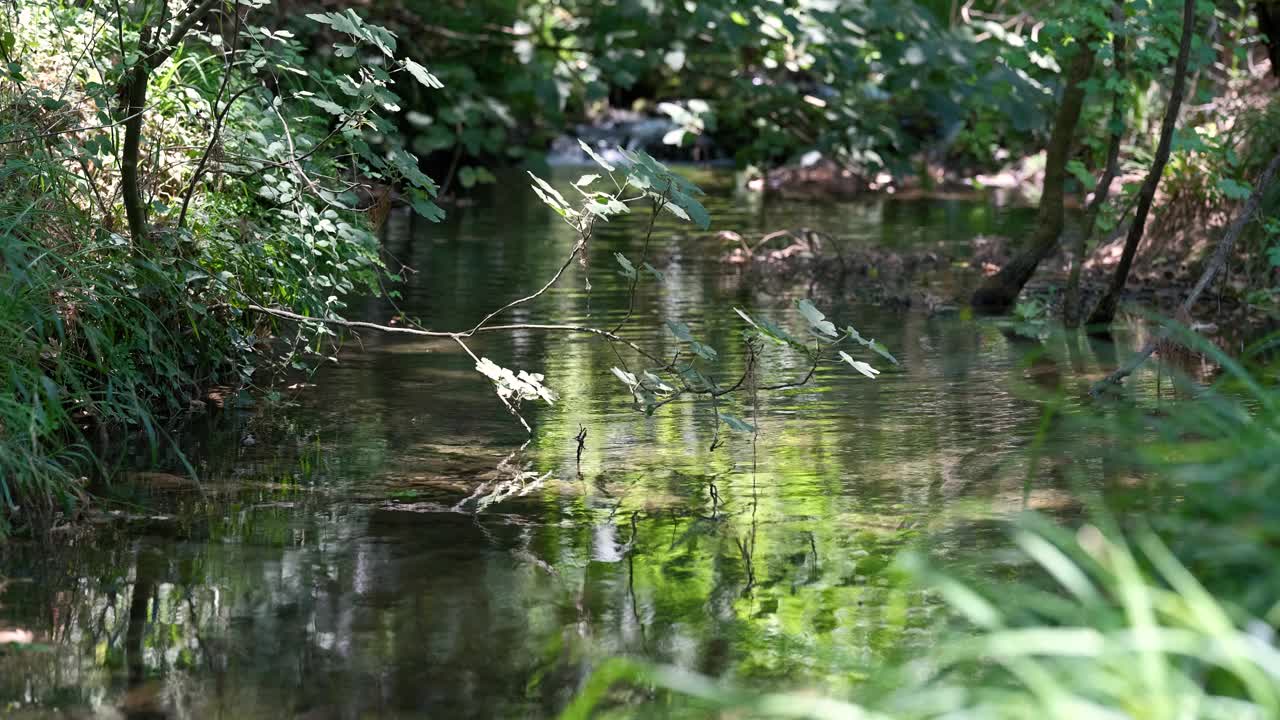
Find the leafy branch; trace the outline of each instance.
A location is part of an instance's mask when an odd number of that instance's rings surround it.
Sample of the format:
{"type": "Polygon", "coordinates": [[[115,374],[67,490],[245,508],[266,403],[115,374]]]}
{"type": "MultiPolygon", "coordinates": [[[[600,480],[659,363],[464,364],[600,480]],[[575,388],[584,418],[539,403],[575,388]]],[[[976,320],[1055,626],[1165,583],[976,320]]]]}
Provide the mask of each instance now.
{"type": "Polygon", "coordinates": [[[644,152],[626,153],[620,166],[606,160],[585,143],[580,145],[605,173],[584,175],[571,185],[582,198],[575,204],[544,179],[531,174],[533,192],[576,232],[576,240],[555,273],[533,292],[503,304],[466,329],[450,331],[428,329],[416,324],[396,327],[344,320],[336,317],[314,318],[252,304],[249,309],[284,319],[331,324],[347,328],[451,339],[476,362],[476,370],[491,381],[504,407],[531,433],[531,427],[519,411],[522,401],[555,402],[554,392],[543,384],[544,376],[523,370],[509,370],[473,353],[466,341],[481,332],[540,331],[591,335],[611,344],[620,363],[611,369],[646,415],[682,398],[700,398],[709,402],[713,423],[713,449],[720,445],[720,426],[739,432],[756,432],[755,426],[722,410],[723,400],[737,393],[794,389],[809,384],[822,364],[835,358],[873,380],[881,371],[840,348],[860,346],[896,365],[897,361],[881,343],[863,338],[853,326],[841,330],[806,298],[795,305],[807,326],[804,340],[769,320],[735,310],[747,326],[742,335],[747,350],[745,370],[732,383],[720,384],[710,364],[720,360],[719,351],[697,338],[686,323],[667,320],[666,327],[680,347],[670,359],[621,335],[635,316],[635,298],[643,270],[660,281],[662,274],[646,262],[658,215],[666,212],[706,230],[711,217],[698,199],[702,191],[644,152]],[[560,283],[574,261],[587,256],[596,224],[630,212],[632,207],[648,203],[649,217],[638,265],[616,253],[620,272],[628,281],[627,313],[611,330],[583,325],[522,323],[489,324],[509,309],[536,300],[560,283]],[[771,347],[800,354],[808,363],[804,376],[773,383],[758,383],[758,368],[765,350],[771,347]],[[632,370],[619,348],[631,351],[646,366],[632,370]],[[607,178],[611,190],[597,189],[607,178]]]}

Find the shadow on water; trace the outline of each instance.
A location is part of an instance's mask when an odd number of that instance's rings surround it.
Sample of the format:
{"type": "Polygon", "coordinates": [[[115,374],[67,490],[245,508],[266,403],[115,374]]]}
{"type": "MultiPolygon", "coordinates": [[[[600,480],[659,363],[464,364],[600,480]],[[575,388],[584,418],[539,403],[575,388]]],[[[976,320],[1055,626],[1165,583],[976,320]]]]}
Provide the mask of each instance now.
{"type": "MultiPolygon", "coordinates": [[[[1044,426],[1045,394],[1076,387],[1115,365],[1109,346],[1022,338],[993,323],[913,308],[889,311],[835,298],[831,314],[888,345],[903,363],[874,381],[825,365],[810,386],[760,397],[760,407],[732,409],[759,424],[760,440],[734,434],[714,453],[708,408],[677,402],[650,418],[636,412],[612,373],[613,350],[590,340],[526,332],[479,340],[474,350],[508,367],[545,373],[558,404],[529,413],[537,434],[528,442],[466,359],[444,343],[366,334],[307,388],[288,391],[289,407],[223,411],[186,433],[183,446],[203,476],[199,485],[150,476],[108,489],[110,512],[50,543],[16,542],[0,548],[0,626],[27,628],[37,639],[29,647],[0,646],[0,705],[7,717],[250,718],[511,717],[552,715],[567,702],[602,657],[627,653],[750,683],[848,688],[879,661],[927,642],[934,600],[901,584],[889,564],[903,546],[927,537],[931,553],[956,562],[999,541],[989,520],[1028,506],[1057,511],[1072,503],[1062,472],[1029,478],[1026,449],[1044,426]]],[[[531,198],[503,196],[460,210],[443,226],[400,225],[387,244],[396,261],[413,268],[400,305],[431,327],[458,328],[551,274],[571,242],[569,231],[531,198]]],[[[719,247],[663,220],[653,260],[666,280],[642,286],[630,338],[670,354],[676,344],[659,321],[680,319],[722,354],[726,378],[744,368],[735,306],[791,323],[793,294],[768,294],[721,266],[719,247]]],[[[726,176],[704,176],[717,226],[747,232],[806,226],[837,234],[846,242],[906,247],[921,242],[967,243],[976,233],[1016,233],[1026,214],[963,201],[778,202],[765,216],[756,196],[736,194],[726,176]]],[[[594,241],[590,290],[581,267],[536,305],[512,312],[512,320],[614,324],[626,311],[626,283],[611,270],[613,251],[637,252],[642,218],[634,216],[604,226],[594,241]]],[[[385,300],[366,300],[352,313],[385,322],[395,311],[385,300]]],[[[781,359],[763,369],[779,378],[795,374],[801,361],[781,359]]]]}

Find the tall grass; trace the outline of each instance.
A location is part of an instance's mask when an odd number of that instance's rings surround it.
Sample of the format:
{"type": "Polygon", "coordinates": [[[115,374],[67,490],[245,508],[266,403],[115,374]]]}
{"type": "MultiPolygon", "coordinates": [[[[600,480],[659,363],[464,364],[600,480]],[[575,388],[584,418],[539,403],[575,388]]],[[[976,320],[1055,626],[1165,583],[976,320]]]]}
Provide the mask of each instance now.
{"type": "Polygon", "coordinates": [[[62,255],[21,234],[0,235],[5,273],[0,278],[0,372],[8,387],[0,396],[0,502],[0,535],[10,529],[10,521],[46,524],[57,511],[73,511],[83,494],[83,479],[101,466],[107,437],[119,429],[136,428],[155,441],[163,430],[156,425],[155,412],[173,415],[202,379],[214,378],[226,361],[216,344],[201,352],[192,342],[198,326],[188,321],[184,293],[148,259],[115,244],[87,242],[62,255]]]}

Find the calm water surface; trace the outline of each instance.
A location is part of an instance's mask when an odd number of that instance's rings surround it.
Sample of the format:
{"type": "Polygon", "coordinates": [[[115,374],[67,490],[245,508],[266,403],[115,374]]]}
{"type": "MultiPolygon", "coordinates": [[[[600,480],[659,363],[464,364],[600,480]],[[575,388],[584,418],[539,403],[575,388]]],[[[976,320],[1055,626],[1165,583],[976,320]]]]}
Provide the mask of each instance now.
{"type": "MultiPolygon", "coordinates": [[[[937,602],[901,584],[889,567],[895,554],[914,543],[955,562],[998,539],[989,519],[1029,506],[1060,510],[1071,503],[1061,471],[1041,471],[1029,485],[1025,449],[1041,425],[1044,404],[1034,387],[1081,385],[1114,362],[1105,346],[1064,349],[1015,338],[993,322],[912,309],[880,310],[797,279],[762,283],[720,263],[723,245],[666,219],[658,225],[652,261],[666,280],[642,284],[628,338],[669,355],[677,346],[660,321],[681,320],[721,353],[724,379],[742,372],[738,307],[797,327],[793,301],[811,292],[834,318],[884,342],[903,363],[874,381],[830,363],[804,388],[763,395],[756,414],[760,440],[734,433],[713,453],[709,407],[676,402],[645,418],[610,371],[618,362],[610,346],[585,338],[521,332],[476,340],[474,350],[506,366],[543,373],[560,398],[554,407],[528,409],[536,434],[528,440],[466,358],[447,342],[367,334],[310,381],[287,392],[288,408],[224,410],[183,434],[180,441],[202,478],[198,488],[160,475],[107,491],[117,515],[92,532],[0,547],[0,626],[33,631],[36,646],[0,648],[0,713],[8,717],[262,718],[553,717],[606,656],[629,655],[674,664],[743,684],[845,691],[893,654],[925,645],[937,602]],[[575,438],[581,427],[588,433],[579,466],[575,438]]],[[[536,288],[553,273],[573,241],[570,231],[528,193],[505,188],[439,225],[413,226],[398,218],[387,250],[414,269],[398,303],[433,329],[467,328],[496,305],[536,288]]],[[[735,192],[728,176],[703,175],[717,229],[757,232],[801,225],[831,232],[854,244],[908,248],[923,243],[965,247],[976,234],[1016,234],[1029,216],[969,201],[772,202],[735,192]]],[[[638,253],[645,217],[631,216],[601,228],[592,248],[589,293],[579,266],[556,291],[509,314],[512,322],[578,322],[610,327],[626,312],[626,283],[616,272],[612,252],[638,253]]],[[[803,359],[782,357],[767,363],[771,380],[803,375],[803,359]]],[[[384,322],[395,312],[388,301],[362,301],[351,313],[384,322]]],[[[183,474],[176,459],[139,457],[139,466],[183,474]]]]}

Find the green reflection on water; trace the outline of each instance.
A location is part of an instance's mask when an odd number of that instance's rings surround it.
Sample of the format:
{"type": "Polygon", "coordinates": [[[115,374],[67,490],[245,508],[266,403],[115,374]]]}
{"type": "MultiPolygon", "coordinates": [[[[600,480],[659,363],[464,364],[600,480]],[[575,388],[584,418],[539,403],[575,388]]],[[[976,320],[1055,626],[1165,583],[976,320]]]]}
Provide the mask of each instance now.
{"type": "MultiPolygon", "coordinates": [[[[611,348],[590,340],[525,333],[476,341],[475,350],[506,366],[542,372],[561,397],[555,407],[529,413],[538,433],[528,444],[466,359],[445,343],[367,336],[295,397],[298,407],[255,414],[226,412],[183,439],[204,476],[201,488],[110,489],[129,519],[109,519],[92,533],[46,544],[16,543],[0,549],[0,624],[31,629],[38,647],[0,649],[0,705],[14,718],[103,709],[138,717],[504,717],[553,715],[607,654],[636,655],[751,684],[804,685],[839,693],[894,654],[926,645],[933,600],[902,585],[889,568],[893,555],[922,536],[939,557],[957,556],[992,541],[980,518],[1023,506],[1025,466],[1018,452],[1039,427],[1040,405],[1015,389],[1028,375],[1024,347],[990,325],[915,309],[885,311],[843,296],[824,300],[832,314],[885,343],[904,363],[873,382],[834,366],[821,368],[812,386],[761,397],[759,408],[732,408],[761,427],[759,442],[739,434],[714,453],[708,407],[677,402],[650,419],[637,413],[609,369],[617,361],[611,348]],[[574,439],[581,426],[588,430],[580,467],[574,439]]],[[[555,270],[573,238],[535,200],[510,193],[457,211],[446,225],[400,229],[388,243],[393,256],[416,269],[401,305],[430,327],[466,328],[501,299],[521,295],[555,270]]],[[[722,246],[663,220],[653,261],[667,280],[642,286],[630,338],[669,354],[676,346],[659,321],[678,318],[721,352],[723,378],[743,370],[735,305],[790,323],[795,293],[745,280],[719,262],[722,246]]],[[[727,177],[703,176],[717,228],[751,231],[806,226],[839,234],[849,242],[904,247],[923,242],[963,246],[977,233],[1013,233],[1027,216],[971,202],[877,200],[861,203],[773,203],[734,192],[727,177]]],[[[611,222],[595,239],[590,292],[578,267],[560,288],[512,318],[612,325],[625,311],[626,283],[606,264],[614,251],[638,251],[640,216],[611,222]]],[[[368,300],[355,311],[378,321],[394,313],[386,301],[368,300]]],[[[784,378],[802,368],[778,359],[765,372],[784,378]]]]}

